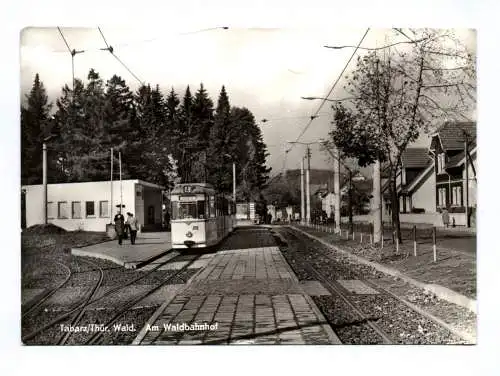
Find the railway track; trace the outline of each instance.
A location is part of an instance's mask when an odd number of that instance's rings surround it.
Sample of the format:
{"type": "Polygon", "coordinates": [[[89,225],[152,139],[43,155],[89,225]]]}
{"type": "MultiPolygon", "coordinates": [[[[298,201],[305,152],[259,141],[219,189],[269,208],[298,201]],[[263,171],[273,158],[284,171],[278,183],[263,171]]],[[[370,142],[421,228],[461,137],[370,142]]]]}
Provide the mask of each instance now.
{"type": "MultiPolygon", "coordinates": [[[[119,291],[141,280],[146,278],[167,264],[175,262],[177,258],[182,257],[182,255],[178,255],[164,262],[157,265],[143,274],[137,277],[132,279],[126,283],[113,288],[105,292],[98,297],[94,297],[98,289],[97,285],[93,286],[96,287],[84,300],[75,307],[64,313],[58,316],[46,324],[22,337],[22,342],[25,343],[29,341],[67,319],[73,315],[74,315],[74,321],[80,315],[79,321],[84,313],[86,308],[96,302],[100,301],[106,297],[119,291]]],[[[68,337],[64,342],[65,342],[70,338],[68,337]]],[[[171,279],[172,278],[168,278],[167,281],[171,279]]]]}
{"type": "MultiPolygon", "coordinates": [[[[163,281],[139,296],[131,299],[121,307],[115,315],[104,324],[104,328],[108,328],[118,321],[118,319],[124,315],[124,314],[138,303],[147,297],[155,292],[162,287],[167,284],[175,278],[179,276],[183,273],[194,263],[200,258],[202,254],[198,254],[197,256],[192,259],[186,264],[163,281]]],[[[105,331],[99,331],[94,334],[88,339],[83,343],[86,345],[96,345],[105,343],[104,335],[105,331]]]]}
{"type": "Polygon", "coordinates": [[[71,269],[66,265],[60,262],[55,260],[50,261],[57,264],[62,267],[61,268],[65,270],[66,276],[64,280],[39,298],[32,303],[24,310],[22,314],[22,318],[24,318],[33,312],[52,296],[66,284],[70,279],[72,275],[71,269]]]}
{"type": "MultiPolygon", "coordinates": [[[[70,326],[74,327],[78,325],[85,312],[85,311],[89,304],[89,301],[94,297],[101,286],[104,278],[104,272],[102,268],[97,265],[97,264],[87,260],[82,260],[83,262],[95,267],[99,273],[99,277],[95,285],[90,289],[90,293],[88,295],[80,305],[80,308],[77,312],[71,321],[70,326]]],[[[64,334],[60,339],[57,344],[62,345],[66,344],[69,338],[70,338],[73,332],[69,331],[64,334]]]]}
{"type": "MultiPolygon", "coordinates": [[[[362,310],[358,308],[355,302],[346,294],[342,291],[342,287],[335,281],[325,276],[313,266],[312,266],[310,262],[297,252],[296,251],[294,256],[302,261],[301,267],[317,280],[321,282],[323,286],[327,289],[329,293],[340,298],[354,313],[357,318],[356,320],[352,320],[352,325],[362,325],[370,329],[380,337],[381,343],[386,344],[393,344],[394,340],[376,323],[377,317],[369,316],[365,314],[362,310]]],[[[287,244],[287,242],[281,234],[277,234],[283,244],[287,244]]],[[[293,236],[299,241],[301,241],[299,237],[293,236]]],[[[336,325],[331,325],[334,330],[336,325]]],[[[349,326],[347,322],[345,326],[349,326]]]]}
{"type": "MultiPolygon", "coordinates": [[[[396,343],[401,343],[401,339],[395,338],[395,333],[389,334],[385,328],[398,327],[403,331],[408,332],[415,331],[411,321],[427,322],[429,327],[447,332],[449,336],[466,343],[475,343],[475,339],[468,335],[457,330],[441,320],[389,291],[378,284],[372,279],[368,280],[359,275],[355,278],[378,292],[377,299],[382,300],[395,310],[406,312],[411,309],[411,318],[405,317],[404,323],[400,318],[396,318],[379,311],[371,310],[370,304],[363,304],[363,300],[357,299],[359,296],[345,294],[343,288],[336,280],[346,277],[342,274],[344,266],[339,267],[340,274],[333,276],[330,269],[327,276],[314,265],[312,260],[305,257],[310,243],[298,236],[294,231],[287,229],[284,234],[299,243],[301,252],[293,251],[291,247],[287,247],[287,253],[291,250],[293,257],[300,261],[300,267],[311,276],[322,283],[325,288],[333,295],[338,297],[360,318],[359,322],[371,328],[382,340],[383,344],[396,343]],[[382,320],[383,326],[377,322],[382,320]]],[[[339,262],[333,255],[323,251],[317,251],[325,257],[324,261],[329,262],[329,266],[339,262]]],[[[282,242],[287,243],[280,232],[278,236],[282,242]]],[[[335,331],[335,325],[331,326],[335,331]]]]}

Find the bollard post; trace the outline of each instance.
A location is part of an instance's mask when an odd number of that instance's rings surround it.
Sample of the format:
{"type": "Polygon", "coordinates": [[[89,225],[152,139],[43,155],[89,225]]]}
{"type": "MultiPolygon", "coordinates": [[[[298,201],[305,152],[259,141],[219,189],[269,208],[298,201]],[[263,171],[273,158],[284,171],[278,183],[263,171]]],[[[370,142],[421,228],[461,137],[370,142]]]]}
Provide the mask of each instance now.
{"type": "Polygon", "coordinates": [[[438,261],[437,260],[437,256],[436,241],[436,227],[433,226],[432,234],[433,242],[433,254],[434,262],[438,261]]]}
{"type": "Polygon", "coordinates": [[[382,229],[381,244],[382,249],[384,246],[384,232],[382,229]]]}
{"type": "Polygon", "coordinates": [[[363,243],[363,232],[361,232],[360,235],[360,243],[363,243]]]}
{"type": "Polygon", "coordinates": [[[416,225],[414,225],[413,228],[413,237],[414,253],[415,258],[417,255],[417,250],[416,233],[416,225]]]}
{"type": "Polygon", "coordinates": [[[394,234],[396,243],[396,254],[399,254],[399,240],[396,234],[394,234]]]}
{"type": "Polygon", "coordinates": [[[370,244],[373,244],[373,237],[371,236],[373,236],[370,232],[369,237],[370,235],[370,244]]]}
{"type": "Polygon", "coordinates": [[[349,230],[346,230],[346,240],[349,240],[349,230]]]}
{"type": "Polygon", "coordinates": [[[352,236],[352,240],[355,240],[355,231],[353,231],[352,236]]]}

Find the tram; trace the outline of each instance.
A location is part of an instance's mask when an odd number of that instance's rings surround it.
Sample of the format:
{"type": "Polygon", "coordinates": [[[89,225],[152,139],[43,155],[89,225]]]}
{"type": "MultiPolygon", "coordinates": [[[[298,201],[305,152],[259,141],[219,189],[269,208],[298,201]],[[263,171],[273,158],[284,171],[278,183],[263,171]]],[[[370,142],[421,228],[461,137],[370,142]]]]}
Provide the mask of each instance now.
{"type": "Polygon", "coordinates": [[[175,185],[170,195],[171,203],[171,230],[172,248],[176,249],[197,248],[205,248],[210,247],[218,243],[230,233],[234,229],[236,222],[235,214],[236,210],[235,203],[217,192],[210,184],[204,183],[184,183],[175,185]]]}

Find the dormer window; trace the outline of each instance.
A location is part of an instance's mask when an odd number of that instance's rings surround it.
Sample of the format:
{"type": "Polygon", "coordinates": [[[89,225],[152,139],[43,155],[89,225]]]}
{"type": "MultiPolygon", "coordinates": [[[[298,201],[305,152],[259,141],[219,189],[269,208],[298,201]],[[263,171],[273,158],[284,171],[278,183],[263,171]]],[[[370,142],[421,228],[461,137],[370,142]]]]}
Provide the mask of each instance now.
{"type": "Polygon", "coordinates": [[[443,153],[439,153],[437,157],[437,171],[438,173],[442,173],[445,167],[445,154],[443,153]]]}

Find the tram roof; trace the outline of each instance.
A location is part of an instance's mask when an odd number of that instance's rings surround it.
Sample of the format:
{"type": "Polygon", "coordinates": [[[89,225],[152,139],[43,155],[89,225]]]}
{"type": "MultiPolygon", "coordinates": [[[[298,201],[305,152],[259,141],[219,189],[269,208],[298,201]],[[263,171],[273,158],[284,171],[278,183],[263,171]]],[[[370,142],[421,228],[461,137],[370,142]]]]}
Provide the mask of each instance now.
{"type": "Polygon", "coordinates": [[[186,193],[183,188],[187,186],[192,187],[190,192],[189,193],[193,194],[210,192],[208,193],[215,193],[215,189],[214,188],[211,184],[207,183],[184,183],[180,184],[176,184],[171,192],[171,194],[182,194],[186,193]]]}

